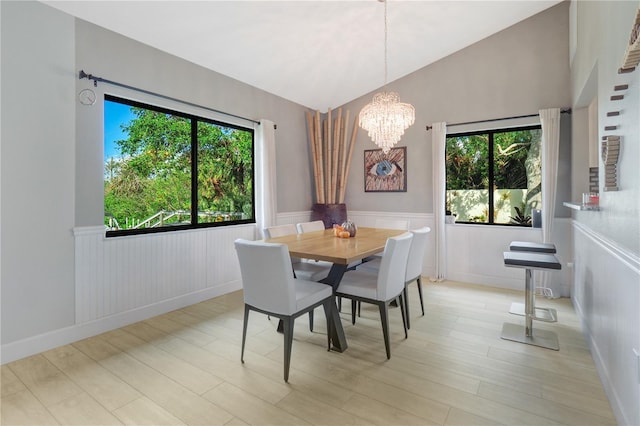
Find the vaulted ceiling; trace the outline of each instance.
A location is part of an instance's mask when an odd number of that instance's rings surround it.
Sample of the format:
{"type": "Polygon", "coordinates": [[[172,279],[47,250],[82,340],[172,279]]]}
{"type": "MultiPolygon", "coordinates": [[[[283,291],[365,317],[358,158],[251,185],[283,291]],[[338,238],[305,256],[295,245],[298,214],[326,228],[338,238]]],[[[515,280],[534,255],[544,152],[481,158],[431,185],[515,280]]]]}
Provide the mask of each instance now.
{"type": "MultiPolygon", "coordinates": [[[[340,1],[53,1],[42,2],[72,15],[307,107],[324,112],[384,86],[384,3],[374,0],[340,1]]],[[[557,0],[541,1],[512,0],[492,1],[414,1],[388,0],[388,82],[396,80],[561,2],[557,0]]]]}

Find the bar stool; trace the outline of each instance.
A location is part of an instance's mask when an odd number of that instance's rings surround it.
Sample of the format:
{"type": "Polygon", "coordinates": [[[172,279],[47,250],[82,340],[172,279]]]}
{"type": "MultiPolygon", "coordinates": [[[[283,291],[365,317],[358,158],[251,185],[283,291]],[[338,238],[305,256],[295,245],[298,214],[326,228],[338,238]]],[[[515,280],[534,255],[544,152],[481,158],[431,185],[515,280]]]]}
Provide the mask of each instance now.
{"type": "Polygon", "coordinates": [[[555,332],[544,330],[533,330],[533,321],[536,317],[534,299],[535,291],[533,287],[532,270],[561,270],[561,264],[553,254],[543,253],[537,253],[513,251],[513,252],[503,252],[504,262],[505,266],[525,269],[525,326],[509,323],[504,323],[501,338],[505,339],[555,350],[559,350],[558,336],[555,332]]]}
{"type": "MultiPolygon", "coordinates": [[[[512,241],[509,247],[511,251],[523,252],[556,254],[556,248],[554,244],[550,243],[541,243],[521,241],[512,241]]],[[[534,290],[533,303],[536,320],[548,322],[557,322],[557,311],[552,308],[543,308],[535,306],[535,288],[534,290]]],[[[511,306],[509,311],[511,314],[523,316],[525,315],[525,304],[514,302],[511,306]]]]}

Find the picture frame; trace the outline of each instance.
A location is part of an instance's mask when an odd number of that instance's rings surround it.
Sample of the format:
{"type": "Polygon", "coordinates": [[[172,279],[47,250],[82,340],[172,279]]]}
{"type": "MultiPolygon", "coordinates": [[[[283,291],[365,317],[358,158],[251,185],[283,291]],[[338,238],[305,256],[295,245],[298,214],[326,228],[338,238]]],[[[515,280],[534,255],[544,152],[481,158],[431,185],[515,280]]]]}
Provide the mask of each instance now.
{"type": "Polygon", "coordinates": [[[364,187],[365,192],[407,192],[406,153],[406,147],[399,147],[395,148],[391,148],[387,154],[383,154],[382,149],[368,150],[364,151],[364,187]]]}

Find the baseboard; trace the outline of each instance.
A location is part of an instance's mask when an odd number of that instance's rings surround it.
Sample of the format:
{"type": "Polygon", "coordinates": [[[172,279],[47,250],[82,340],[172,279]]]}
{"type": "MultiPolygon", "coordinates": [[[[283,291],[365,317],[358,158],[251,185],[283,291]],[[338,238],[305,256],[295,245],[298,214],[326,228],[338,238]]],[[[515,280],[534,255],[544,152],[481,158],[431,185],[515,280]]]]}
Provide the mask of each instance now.
{"type": "Polygon", "coordinates": [[[156,303],[87,322],[59,329],[18,341],[2,345],[0,351],[0,364],[4,364],[87,338],[181,308],[232,292],[242,289],[242,283],[237,280],[156,303]]]}
{"type": "Polygon", "coordinates": [[[448,272],[446,279],[452,281],[462,282],[488,286],[512,290],[524,291],[524,276],[519,278],[511,278],[502,276],[493,276],[453,271],[455,272],[448,272]]]}

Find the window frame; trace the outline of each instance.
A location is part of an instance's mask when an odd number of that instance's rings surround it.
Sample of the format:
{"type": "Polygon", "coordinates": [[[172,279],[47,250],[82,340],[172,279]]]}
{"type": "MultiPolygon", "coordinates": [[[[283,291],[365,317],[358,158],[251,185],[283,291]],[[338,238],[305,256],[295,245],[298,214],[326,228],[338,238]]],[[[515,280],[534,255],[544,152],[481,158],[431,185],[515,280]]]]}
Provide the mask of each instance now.
{"type": "Polygon", "coordinates": [[[490,189],[493,188],[495,181],[494,170],[495,166],[494,155],[494,135],[498,133],[505,133],[530,130],[542,130],[541,124],[534,124],[522,126],[499,128],[471,131],[455,133],[447,133],[445,136],[445,212],[446,215],[446,198],[448,189],[447,184],[446,170],[447,166],[446,161],[446,139],[453,137],[460,137],[484,135],[488,135],[488,181],[488,222],[458,221],[455,222],[467,225],[496,226],[503,226],[525,228],[532,228],[533,224],[529,225],[525,225],[514,223],[494,223],[494,191],[490,189]]]}
{"type": "MultiPolygon", "coordinates": [[[[191,207],[190,224],[185,224],[147,228],[120,230],[106,230],[105,237],[115,237],[178,231],[199,229],[256,223],[256,175],[255,171],[256,155],[256,140],[255,129],[202,116],[142,102],[109,94],[104,94],[103,105],[106,100],[134,107],[147,109],[152,111],[181,117],[190,120],[191,160],[191,190],[190,199],[191,207]],[[250,132],[252,141],[251,158],[251,174],[252,186],[251,190],[252,208],[252,219],[240,219],[216,222],[198,223],[198,126],[200,122],[210,125],[215,125],[250,132]]],[[[103,163],[103,183],[104,181],[104,161],[103,163]]],[[[105,196],[103,192],[103,204],[105,196]]],[[[103,149],[105,143],[103,138],[103,149]]]]}

